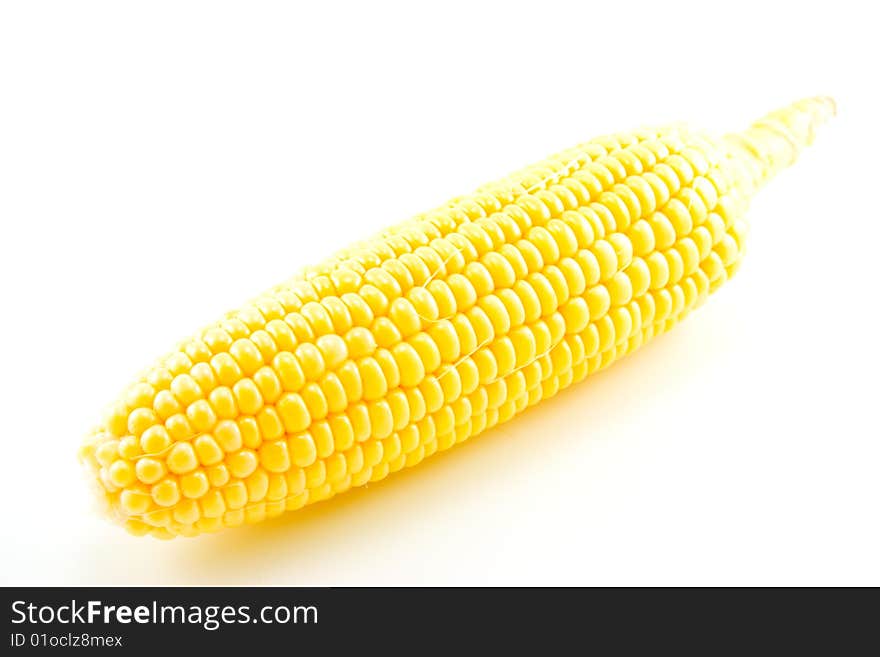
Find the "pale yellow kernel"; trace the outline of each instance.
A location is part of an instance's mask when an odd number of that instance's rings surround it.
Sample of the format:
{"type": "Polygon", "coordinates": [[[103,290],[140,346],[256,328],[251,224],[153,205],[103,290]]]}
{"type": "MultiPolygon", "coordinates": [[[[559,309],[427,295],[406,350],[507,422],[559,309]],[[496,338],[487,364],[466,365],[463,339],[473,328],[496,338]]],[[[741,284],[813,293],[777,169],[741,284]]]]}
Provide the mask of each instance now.
{"type": "Polygon", "coordinates": [[[184,525],[190,525],[196,522],[200,516],[198,504],[193,500],[184,500],[173,509],[173,514],[174,520],[184,525]]]}
{"type": "Polygon", "coordinates": [[[259,460],[260,464],[266,471],[276,473],[284,472],[290,468],[290,460],[286,441],[280,440],[271,442],[264,442],[259,451],[259,460]]]}
{"type": "Polygon", "coordinates": [[[179,485],[183,497],[191,499],[197,499],[205,495],[210,488],[209,479],[205,472],[199,470],[180,476],[179,485]]]}
{"type": "Polygon", "coordinates": [[[300,433],[287,439],[287,444],[289,456],[297,467],[306,467],[314,463],[317,457],[317,450],[312,436],[308,433],[300,433]]]}
{"type": "Polygon", "coordinates": [[[407,337],[417,332],[421,329],[421,320],[414,306],[408,299],[402,298],[397,298],[391,304],[389,317],[400,333],[403,338],[407,337]]]}
{"type": "Polygon", "coordinates": [[[136,437],[140,437],[145,431],[159,422],[159,418],[152,408],[138,408],[129,413],[127,425],[128,433],[136,437]]]}
{"type": "Polygon", "coordinates": [[[684,263],[680,254],[676,249],[670,249],[662,253],[666,259],[669,270],[669,285],[677,284],[681,279],[684,273],[684,263]]]}
{"type": "Polygon", "coordinates": [[[369,438],[371,434],[371,429],[368,409],[366,403],[362,402],[355,403],[345,412],[350,421],[355,435],[356,442],[361,442],[369,438]]]}
{"type": "Polygon", "coordinates": [[[264,364],[263,356],[256,345],[250,339],[242,338],[237,340],[230,346],[229,353],[238,364],[244,374],[248,376],[252,374],[264,364]]]}
{"type": "Polygon", "coordinates": [[[231,475],[238,478],[244,478],[250,475],[258,466],[258,459],[255,451],[247,448],[239,451],[228,456],[226,460],[226,464],[231,475]]]}
{"type": "Polygon", "coordinates": [[[216,465],[205,468],[205,473],[209,482],[212,487],[221,487],[226,485],[230,479],[230,475],[228,469],[225,464],[218,464],[216,465]]]}
{"type": "Polygon", "coordinates": [[[627,304],[631,300],[633,292],[631,282],[626,273],[619,271],[610,279],[606,285],[608,290],[612,306],[621,306],[627,304]]]}
{"type": "Polygon", "coordinates": [[[586,302],[589,308],[589,315],[594,321],[605,315],[610,307],[611,303],[611,297],[607,287],[603,285],[596,285],[588,290],[585,297],[586,302]]]}
{"type": "Polygon", "coordinates": [[[290,392],[296,392],[301,389],[305,382],[305,375],[295,355],[288,352],[279,352],[273,359],[272,365],[277,375],[284,390],[290,392]]]}
{"type": "Polygon", "coordinates": [[[165,420],[172,415],[181,411],[182,407],[174,395],[170,390],[160,390],[154,397],[152,406],[157,415],[163,420],[165,420]]]}
{"type": "Polygon", "coordinates": [[[689,237],[685,237],[678,241],[674,247],[679,254],[683,264],[683,275],[688,276],[699,267],[700,257],[699,250],[694,240],[689,237]]]}
{"type": "Polygon", "coordinates": [[[291,434],[303,431],[307,428],[311,422],[311,417],[305,402],[300,394],[292,393],[285,393],[279,400],[276,407],[286,431],[291,434]]]}
{"type": "Polygon", "coordinates": [[[477,299],[477,294],[472,284],[464,275],[458,274],[453,274],[446,281],[455,299],[455,304],[458,311],[463,312],[473,306],[477,299]]]}
{"type": "Polygon", "coordinates": [[[108,469],[108,476],[113,485],[120,488],[124,488],[132,484],[136,480],[135,469],[129,462],[122,460],[117,460],[112,463],[108,469]]]}
{"type": "Polygon", "coordinates": [[[335,445],[334,436],[328,422],[323,420],[318,422],[313,423],[308,432],[314,442],[317,455],[318,458],[325,458],[334,451],[335,445]]]}
{"type": "Polygon", "coordinates": [[[663,215],[668,219],[676,233],[679,237],[689,235],[693,229],[694,225],[692,216],[686,205],[679,198],[673,198],[664,206],[663,215]]]}
{"type": "Polygon", "coordinates": [[[152,484],[162,479],[166,475],[166,470],[164,462],[160,460],[152,458],[141,458],[136,463],[135,468],[137,479],[146,484],[152,484]]]}
{"type": "Polygon", "coordinates": [[[182,442],[174,445],[169,452],[166,461],[169,469],[172,473],[181,474],[194,470],[198,466],[199,462],[192,444],[186,442],[182,442]]]}
{"type": "Polygon", "coordinates": [[[195,438],[192,443],[199,461],[203,465],[214,465],[223,461],[224,453],[220,446],[213,436],[209,434],[204,434],[195,438]]]}
{"type": "Polygon", "coordinates": [[[440,365],[442,361],[439,350],[429,334],[423,332],[411,337],[408,341],[408,343],[416,353],[422,364],[422,371],[429,374],[435,371],[440,365]]]}
{"type": "Polygon", "coordinates": [[[629,278],[632,291],[632,297],[638,299],[649,289],[651,281],[651,276],[649,268],[645,260],[640,257],[635,257],[633,261],[627,269],[626,274],[629,278]]]}
{"type": "Polygon", "coordinates": [[[257,388],[263,401],[268,404],[274,403],[282,393],[281,382],[273,369],[268,366],[262,366],[253,376],[253,381],[257,388]]]}
{"type": "Polygon", "coordinates": [[[384,438],[391,434],[394,427],[394,418],[390,406],[387,401],[383,400],[374,401],[367,404],[369,415],[372,437],[377,438],[384,438]]]}
{"type": "Polygon", "coordinates": [[[400,372],[397,363],[389,349],[381,348],[375,353],[374,357],[382,370],[384,376],[389,390],[400,385],[400,372]]]}
{"type": "Polygon", "coordinates": [[[656,212],[646,219],[651,226],[655,241],[655,248],[660,250],[668,248],[674,244],[676,237],[676,231],[673,225],[663,212],[656,212]]]}
{"type": "Polygon", "coordinates": [[[218,418],[227,419],[235,418],[239,413],[232,391],[229,387],[221,386],[212,390],[208,399],[218,418]]]}
{"type": "Polygon", "coordinates": [[[213,437],[217,444],[224,452],[229,453],[239,450],[242,446],[242,437],[241,432],[237,423],[231,420],[222,420],[214,427],[213,437]]]}
{"type": "Polygon", "coordinates": [[[653,290],[659,290],[665,287],[669,279],[669,266],[665,257],[661,252],[654,252],[647,257],[646,261],[650,274],[651,281],[650,288],[653,290]]]}
{"type": "Polygon", "coordinates": [[[129,489],[121,491],[120,499],[120,503],[124,512],[129,515],[142,515],[148,511],[151,505],[152,500],[150,494],[143,490],[129,489]]]}
{"type": "MultiPolygon", "coordinates": [[[[577,297],[567,302],[561,309],[562,316],[565,320],[567,334],[579,333],[585,329],[590,320],[590,310],[584,298],[577,297]]],[[[519,353],[516,342],[514,342],[515,350],[519,353]]],[[[521,362],[518,356],[516,362],[521,362]]]]}
{"type": "Polygon", "coordinates": [[[172,440],[177,441],[188,440],[194,435],[194,431],[185,415],[178,413],[168,418],[165,422],[165,427],[172,440]]]}
{"type": "Polygon", "coordinates": [[[190,374],[203,393],[210,391],[217,386],[217,382],[216,377],[208,362],[199,362],[191,369],[190,374]]]}
{"type": "Polygon", "coordinates": [[[166,478],[151,487],[151,495],[154,502],[160,506],[165,507],[169,507],[177,504],[180,499],[180,491],[177,483],[174,479],[166,478]]]}
{"type": "Polygon", "coordinates": [[[171,383],[170,390],[181,405],[186,406],[203,397],[203,392],[193,377],[188,374],[180,374],[174,378],[171,383]]]}
{"type": "Polygon", "coordinates": [[[342,364],[348,357],[346,342],[336,334],[326,334],[317,339],[317,347],[321,353],[326,369],[330,370],[334,370],[342,364]]]}
{"type": "Polygon", "coordinates": [[[171,438],[165,426],[157,424],[144,431],[140,438],[140,447],[144,454],[156,454],[164,452],[171,444],[171,438]]]}
{"type": "Polygon", "coordinates": [[[610,279],[616,272],[618,268],[618,261],[617,254],[612,244],[608,240],[597,240],[589,249],[596,258],[599,265],[600,273],[599,280],[604,282],[610,279]]]}
{"type": "Polygon", "coordinates": [[[373,354],[377,347],[376,339],[370,331],[363,327],[355,327],[348,331],[344,337],[348,354],[351,358],[356,359],[364,357],[373,354]]]}
{"type": "Polygon", "coordinates": [[[371,357],[366,357],[357,361],[357,365],[360,379],[363,387],[363,395],[365,399],[370,400],[381,399],[387,392],[388,388],[384,373],[375,358],[371,357]]]}
{"type": "Polygon", "coordinates": [[[229,509],[240,509],[247,505],[248,499],[248,492],[245,483],[241,481],[237,481],[224,487],[222,491],[226,507],[229,509]]]}
{"type": "Polygon", "coordinates": [[[228,352],[222,352],[214,355],[210,361],[211,366],[217,377],[218,382],[225,386],[231,386],[242,377],[242,371],[240,367],[233,357],[228,352]]]}
{"type": "Polygon", "coordinates": [[[199,432],[204,432],[209,430],[213,427],[217,420],[216,415],[208,400],[201,399],[187,406],[186,415],[194,431],[199,432]]]}
{"type": "MultiPolygon", "coordinates": [[[[424,362],[418,352],[412,344],[407,342],[401,342],[393,347],[391,351],[396,362],[400,373],[400,381],[401,385],[410,387],[418,384],[425,376],[425,371],[424,362]]],[[[370,397],[374,399],[378,397],[370,397]]]]}
{"type": "Polygon", "coordinates": [[[259,428],[259,424],[253,416],[242,416],[236,421],[240,431],[243,445],[248,448],[257,449],[262,442],[262,435],[259,428]]]}
{"type": "Polygon", "coordinates": [[[302,369],[306,380],[314,381],[324,374],[326,368],[322,353],[314,344],[308,343],[303,343],[296,348],[295,355],[302,369]]]}

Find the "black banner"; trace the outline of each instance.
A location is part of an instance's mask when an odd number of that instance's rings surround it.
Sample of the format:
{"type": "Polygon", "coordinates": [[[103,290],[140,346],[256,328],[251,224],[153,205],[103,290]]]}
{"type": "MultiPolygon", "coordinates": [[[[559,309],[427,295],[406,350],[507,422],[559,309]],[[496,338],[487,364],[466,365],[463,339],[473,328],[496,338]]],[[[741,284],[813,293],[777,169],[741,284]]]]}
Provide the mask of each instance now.
{"type": "Polygon", "coordinates": [[[205,650],[243,650],[284,649],[284,655],[314,649],[320,656],[354,652],[421,652],[425,648],[463,649],[477,641],[493,646],[511,645],[540,654],[576,647],[601,647],[627,653],[650,644],[656,648],[698,646],[714,652],[718,647],[750,649],[789,648],[804,639],[814,648],[825,645],[835,653],[876,623],[876,591],[866,591],[870,600],[859,600],[849,592],[724,590],[498,589],[346,589],[197,587],[191,588],[3,588],[4,654],[85,648],[109,651],[183,650],[189,647],[205,650]],[[844,623],[844,632],[830,634],[835,616],[844,623]]]}

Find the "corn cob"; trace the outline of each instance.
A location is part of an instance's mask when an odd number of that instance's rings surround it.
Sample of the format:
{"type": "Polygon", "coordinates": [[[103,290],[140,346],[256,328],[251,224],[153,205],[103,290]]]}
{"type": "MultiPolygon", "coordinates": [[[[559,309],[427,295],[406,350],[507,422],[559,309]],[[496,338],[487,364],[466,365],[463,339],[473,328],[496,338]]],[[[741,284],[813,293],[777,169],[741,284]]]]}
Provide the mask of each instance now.
{"type": "Polygon", "coordinates": [[[264,520],[380,479],[491,428],[617,360],[673,326],[737,271],[743,253],[746,206],[757,187],[793,160],[835,108],[829,98],[810,98],[768,115],[741,133],[718,138],[680,125],[601,137],[568,150],[348,248],[322,264],[310,267],[185,341],[144,373],[122,396],[79,451],[108,511],[132,533],[160,537],[187,536],[264,520]]]}

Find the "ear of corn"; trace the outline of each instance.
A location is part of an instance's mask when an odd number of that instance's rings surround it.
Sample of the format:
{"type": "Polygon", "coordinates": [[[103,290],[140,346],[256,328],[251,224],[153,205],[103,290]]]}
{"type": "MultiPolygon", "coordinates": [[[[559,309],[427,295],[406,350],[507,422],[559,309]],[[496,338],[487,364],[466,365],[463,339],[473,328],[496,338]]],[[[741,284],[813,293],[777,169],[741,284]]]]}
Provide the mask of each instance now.
{"type": "Polygon", "coordinates": [[[829,99],[814,97],[772,113],[742,133],[719,138],[679,126],[611,135],[584,143],[353,246],[271,290],[188,339],[143,374],[117,402],[80,451],[110,512],[131,532],[163,538],[200,533],[260,521],[383,478],[475,436],[608,365],[675,325],[732,275],[740,264],[746,231],[743,212],[755,188],[792,161],[834,107],[829,99]]]}

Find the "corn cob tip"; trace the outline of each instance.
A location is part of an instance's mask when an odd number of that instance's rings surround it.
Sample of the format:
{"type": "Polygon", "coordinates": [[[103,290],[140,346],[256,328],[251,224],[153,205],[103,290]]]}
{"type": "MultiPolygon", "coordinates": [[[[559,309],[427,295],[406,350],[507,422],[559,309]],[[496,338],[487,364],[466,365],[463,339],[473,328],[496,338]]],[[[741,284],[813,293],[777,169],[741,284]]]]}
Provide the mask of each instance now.
{"type": "Polygon", "coordinates": [[[794,163],[803,149],[813,143],[818,128],[837,114],[837,103],[831,96],[816,96],[802,99],[768,114],[759,119],[743,132],[727,135],[726,140],[733,152],[738,153],[749,171],[747,175],[751,182],[752,189],[762,186],[780,171],[794,163]]]}

